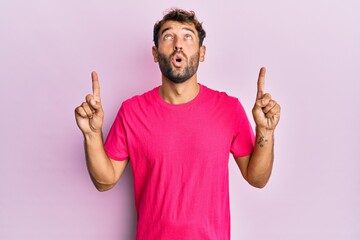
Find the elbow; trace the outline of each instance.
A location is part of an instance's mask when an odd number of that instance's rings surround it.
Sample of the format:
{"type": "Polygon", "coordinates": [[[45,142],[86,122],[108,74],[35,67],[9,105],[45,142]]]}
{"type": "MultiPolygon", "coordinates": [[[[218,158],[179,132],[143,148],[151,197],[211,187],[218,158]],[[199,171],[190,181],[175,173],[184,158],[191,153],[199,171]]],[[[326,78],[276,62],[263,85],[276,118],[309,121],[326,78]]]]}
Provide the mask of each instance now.
{"type": "Polygon", "coordinates": [[[114,184],[108,184],[94,183],[94,184],[96,188],[99,192],[103,192],[107,191],[111,189],[116,185],[114,184]]]}
{"type": "Polygon", "coordinates": [[[263,189],[267,184],[267,181],[248,181],[249,184],[254,187],[259,189],[263,189]]]}
{"type": "Polygon", "coordinates": [[[95,185],[95,188],[100,192],[104,192],[110,190],[110,189],[104,187],[99,185],[95,185]]]}
{"type": "Polygon", "coordinates": [[[247,169],[246,175],[246,179],[249,184],[254,187],[257,188],[261,189],[265,187],[267,184],[270,178],[271,174],[271,169],[264,169],[266,170],[260,169],[247,169]]]}
{"type": "Polygon", "coordinates": [[[261,176],[248,175],[247,182],[252,186],[256,188],[262,189],[263,188],[266,186],[269,180],[270,176],[261,176]]]}
{"type": "Polygon", "coordinates": [[[100,192],[104,192],[109,190],[113,188],[116,184],[116,182],[107,183],[101,182],[96,179],[91,174],[90,176],[92,181],[96,189],[100,192]]]}

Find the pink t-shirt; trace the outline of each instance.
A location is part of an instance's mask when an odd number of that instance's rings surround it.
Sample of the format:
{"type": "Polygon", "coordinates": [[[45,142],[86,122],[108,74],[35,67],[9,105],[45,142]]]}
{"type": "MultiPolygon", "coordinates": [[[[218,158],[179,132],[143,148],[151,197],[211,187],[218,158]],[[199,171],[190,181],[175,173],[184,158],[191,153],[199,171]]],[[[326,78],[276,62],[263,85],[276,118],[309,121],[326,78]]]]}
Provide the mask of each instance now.
{"type": "Polygon", "coordinates": [[[246,156],[252,153],[254,145],[254,135],[243,107],[237,99],[229,96],[225,93],[212,90],[200,84],[200,92],[193,100],[187,103],[176,105],[167,103],[161,98],[158,87],[142,95],[134,97],[123,102],[105,143],[105,149],[107,154],[111,159],[118,160],[130,159],[134,178],[135,205],[138,219],[136,240],[174,240],[181,239],[208,240],[230,240],[230,219],[228,165],[230,151],[236,157],[246,156]]]}

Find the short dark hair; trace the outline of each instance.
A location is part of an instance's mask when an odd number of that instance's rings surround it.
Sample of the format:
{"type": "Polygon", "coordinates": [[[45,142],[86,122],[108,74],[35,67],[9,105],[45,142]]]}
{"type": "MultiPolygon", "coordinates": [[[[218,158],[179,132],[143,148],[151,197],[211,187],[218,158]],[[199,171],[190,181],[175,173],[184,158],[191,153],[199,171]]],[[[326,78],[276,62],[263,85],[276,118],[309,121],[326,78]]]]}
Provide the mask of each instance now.
{"type": "Polygon", "coordinates": [[[206,33],[202,26],[202,23],[199,22],[196,17],[194,11],[187,11],[182,9],[176,8],[172,9],[170,9],[163,18],[154,25],[153,36],[153,40],[156,47],[158,47],[158,40],[160,28],[162,27],[165,22],[170,21],[175,21],[183,23],[189,23],[194,24],[198,34],[200,47],[201,46],[202,46],[204,38],[206,37],[206,33]]]}

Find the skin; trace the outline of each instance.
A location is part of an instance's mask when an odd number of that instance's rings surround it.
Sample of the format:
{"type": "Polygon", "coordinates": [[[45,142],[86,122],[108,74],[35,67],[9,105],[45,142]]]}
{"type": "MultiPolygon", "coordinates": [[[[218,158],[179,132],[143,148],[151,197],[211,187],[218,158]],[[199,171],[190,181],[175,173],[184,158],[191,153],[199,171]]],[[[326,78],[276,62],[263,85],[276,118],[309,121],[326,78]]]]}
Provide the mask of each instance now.
{"type": "Polygon", "coordinates": [[[260,70],[257,85],[257,94],[255,103],[252,112],[254,120],[256,124],[256,142],[253,153],[251,155],[239,158],[235,157],[235,160],[245,180],[254,187],[261,188],[265,187],[270,177],[273,165],[274,155],[274,131],[279,121],[281,107],[276,101],[272,99],[270,93],[264,93],[264,82],[266,70],[263,66],[260,70]]]}
{"type": "MultiPolygon", "coordinates": [[[[199,85],[197,81],[197,66],[199,62],[203,62],[205,58],[206,49],[205,45],[199,46],[199,39],[195,27],[191,24],[181,23],[174,21],[168,21],[160,28],[159,41],[159,48],[153,47],[152,52],[155,63],[159,63],[162,74],[162,83],[159,89],[161,97],[170,104],[182,104],[190,101],[196,97],[199,92],[199,85]],[[175,56],[180,56],[182,60],[181,63],[176,63],[175,56]],[[165,73],[164,64],[166,64],[168,72],[172,72],[172,74],[165,73]],[[173,81],[176,77],[182,81],[173,81]]],[[[106,154],[103,145],[102,129],[104,114],[103,109],[101,104],[99,80],[96,72],[92,72],[92,86],[93,90],[92,94],[87,95],[84,102],[75,109],[75,116],[77,124],[84,136],[84,143],[88,170],[91,178],[96,188],[100,191],[105,191],[111,189],[119,180],[127,165],[129,160],[117,161],[109,158],[106,154]]],[[[266,70],[264,67],[260,69],[257,85],[257,93],[255,103],[252,112],[254,120],[256,124],[256,136],[257,142],[251,155],[235,159],[243,177],[250,184],[255,187],[261,188],[265,186],[270,177],[273,164],[274,135],[274,131],[279,121],[280,115],[280,105],[273,100],[270,94],[264,92],[264,81],[266,70]]]]}
{"type": "MultiPolygon", "coordinates": [[[[179,74],[184,73],[186,67],[189,66],[191,56],[198,55],[199,61],[203,62],[205,58],[206,48],[205,46],[199,47],[199,39],[195,27],[191,24],[181,23],[173,21],[168,21],[161,27],[159,37],[159,47],[157,48],[153,45],[152,51],[155,63],[159,63],[159,55],[170,56],[174,53],[174,51],[183,53],[186,57],[186,59],[180,67],[176,67],[173,61],[171,64],[174,71],[179,74]]],[[[160,94],[165,101],[174,104],[181,104],[190,101],[195,98],[199,91],[199,86],[197,80],[197,76],[196,72],[191,77],[184,82],[180,83],[175,83],[169,79],[166,75],[162,74],[162,84],[160,88],[160,94]]]]}
{"type": "Polygon", "coordinates": [[[86,96],[85,101],[75,109],[75,116],[77,124],[84,136],[84,145],[88,170],[91,178],[96,188],[100,191],[105,191],[114,187],[125,169],[126,165],[128,164],[128,160],[122,161],[116,161],[109,158],[106,154],[103,145],[102,127],[103,123],[104,115],[103,109],[101,104],[100,91],[100,87],[97,72],[91,72],[93,93],[86,96]]]}

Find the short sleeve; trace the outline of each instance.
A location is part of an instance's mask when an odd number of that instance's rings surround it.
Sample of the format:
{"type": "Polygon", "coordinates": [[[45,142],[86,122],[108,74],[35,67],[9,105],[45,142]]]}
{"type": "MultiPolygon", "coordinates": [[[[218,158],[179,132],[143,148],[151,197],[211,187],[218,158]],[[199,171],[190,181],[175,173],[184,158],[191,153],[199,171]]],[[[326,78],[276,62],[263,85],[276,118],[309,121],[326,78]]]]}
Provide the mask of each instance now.
{"type": "Polygon", "coordinates": [[[236,114],[234,126],[234,137],[232,141],[231,148],[230,150],[234,157],[243,157],[248,155],[252,153],[254,148],[255,140],[255,138],[254,133],[245,111],[243,107],[239,101],[237,99],[237,102],[235,108],[235,114],[236,114]]]}
{"type": "Polygon", "coordinates": [[[129,155],[125,126],[125,119],[123,104],[120,108],[112,126],[110,130],[106,140],[104,146],[105,151],[109,158],[120,161],[128,159],[129,155]]]}

